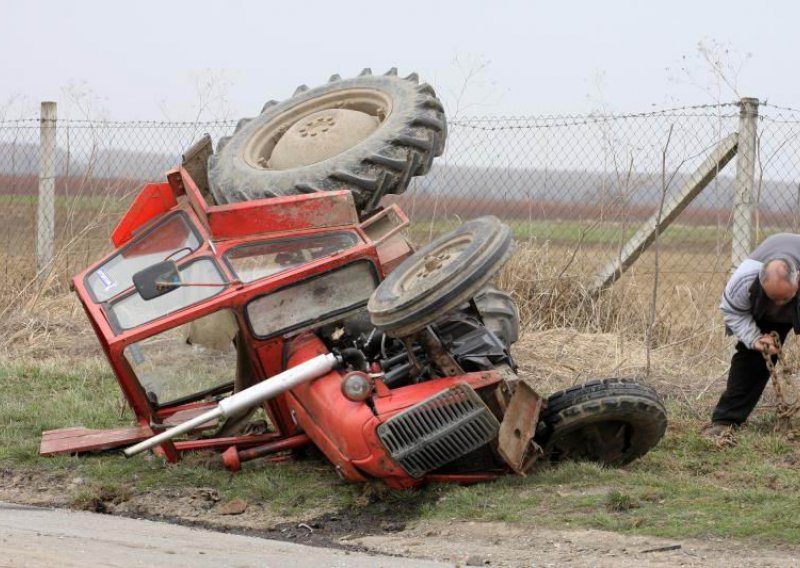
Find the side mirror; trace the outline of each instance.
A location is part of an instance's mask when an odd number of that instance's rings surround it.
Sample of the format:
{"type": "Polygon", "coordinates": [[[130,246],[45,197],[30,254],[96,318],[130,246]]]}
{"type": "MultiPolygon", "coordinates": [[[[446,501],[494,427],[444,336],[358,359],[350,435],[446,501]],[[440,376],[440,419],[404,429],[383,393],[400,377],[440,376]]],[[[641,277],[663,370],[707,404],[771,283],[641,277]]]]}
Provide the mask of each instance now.
{"type": "Polygon", "coordinates": [[[161,296],[174,290],[181,286],[180,276],[175,261],[167,260],[148,267],[134,274],[132,278],[135,287],[142,299],[149,300],[161,296]]]}

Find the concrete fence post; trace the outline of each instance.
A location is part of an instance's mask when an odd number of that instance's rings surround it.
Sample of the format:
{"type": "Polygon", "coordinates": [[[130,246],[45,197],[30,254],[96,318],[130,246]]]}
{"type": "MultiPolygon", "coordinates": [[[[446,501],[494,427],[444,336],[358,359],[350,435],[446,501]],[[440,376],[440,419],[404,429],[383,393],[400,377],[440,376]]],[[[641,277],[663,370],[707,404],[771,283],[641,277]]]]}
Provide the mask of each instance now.
{"type": "Polygon", "coordinates": [[[56,102],[41,102],[40,122],[39,182],[38,187],[37,230],[37,262],[39,271],[49,266],[53,259],[55,223],[55,188],[57,107],[56,102]]]}
{"type": "Polygon", "coordinates": [[[736,267],[747,257],[754,247],[754,220],[755,204],[754,199],[755,169],[757,146],[757,127],[759,103],[758,98],[742,98],[739,103],[740,109],[735,185],[735,199],[733,208],[732,229],[732,252],[731,257],[732,267],[736,267]]]}

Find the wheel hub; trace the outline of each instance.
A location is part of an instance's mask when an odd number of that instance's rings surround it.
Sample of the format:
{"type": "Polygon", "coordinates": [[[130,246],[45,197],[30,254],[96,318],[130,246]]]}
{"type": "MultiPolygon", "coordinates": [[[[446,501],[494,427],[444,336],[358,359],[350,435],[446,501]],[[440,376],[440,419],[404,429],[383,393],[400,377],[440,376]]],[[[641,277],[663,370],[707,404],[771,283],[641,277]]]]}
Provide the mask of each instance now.
{"type": "Polygon", "coordinates": [[[325,109],[303,117],[291,126],[276,144],[269,159],[268,168],[282,170],[305,166],[322,161],[342,153],[365,139],[377,129],[380,123],[377,117],[359,111],[347,109],[325,109]]]}
{"type": "Polygon", "coordinates": [[[459,253],[467,247],[472,239],[464,238],[448,243],[442,248],[433,251],[424,257],[417,267],[410,272],[408,276],[401,284],[401,290],[406,291],[415,288],[429,279],[434,279],[438,278],[445,268],[458,259],[459,253]]]}

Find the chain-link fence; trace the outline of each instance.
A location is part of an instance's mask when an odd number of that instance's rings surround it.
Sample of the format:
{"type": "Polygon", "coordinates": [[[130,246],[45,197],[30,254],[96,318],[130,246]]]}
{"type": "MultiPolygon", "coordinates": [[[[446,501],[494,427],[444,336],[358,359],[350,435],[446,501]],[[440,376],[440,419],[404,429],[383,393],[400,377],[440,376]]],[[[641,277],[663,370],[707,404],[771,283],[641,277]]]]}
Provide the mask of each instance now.
{"type": "MultiPolygon", "coordinates": [[[[459,118],[451,121],[446,151],[426,177],[417,178],[404,196],[396,197],[412,220],[410,235],[417,242],[425,241],[470,217],[494,213],[512,226],[517,242],[517,255],[504,275],[504,284],[514,289],[532,325],[570,325],[583,316],[581,324],[602,331],[634,330],[664,341],[678,341],[688,333],[719,326],[715,308],[732,262],[737,237],[746,247],[772,232],[800,230],[800,110],[761,104],[755,126],[753,155],[742,145],[740,102],[619,115],[459,118]],[[650,246],[638,249],[628,271],[610,287],[610,300],[600,298],[598,286],[627,261],[638,237],[650,246]],[[754,220],[743,231],[735,215],[754,220]],[[745,160],[754,155],[752,169],[745,160]]],[[[14,301],[14,294],[36,280],[37,240],[52,227],[56,281],[64,290],[69,276],[91,263],[109,247],[108,235],[143,182],[164,180],[164,172],[179,163],[181,153],[207,131],[215,141],[233,130],[234,122],[195,123],[57,121],[51,172],[40,163],[40,122],[39,118],[0,122],[0,267],[1,305],[14,301]],[[54,177],[52,210],[40,206],[40,178],[54,177]]]]}
{"type": "Polygon", "coordinates": [[[10,292],[21,289],[37,276],[37,240],[47,237],[47,228],[52,226],[54,263],[58,281],[65,285],[69,276],[87,265],[108,249],[110,232],[138,190],[148,181],[163,181],[165,172],[179,163],[182,151],[206,131],[217,138],[233,129],[230,123],[101,122],[83,121],[57,121],[55,131],[55,148],[51,155],[40,151],[40,119],[24,119],[0,123],[0,208],[3,212],[3,222],[0,226],[0,281],[8,298],[10,292]],[[54,176],[52,207],[42,204],[39,196],[42,171],[45,179],[54,176]]]}

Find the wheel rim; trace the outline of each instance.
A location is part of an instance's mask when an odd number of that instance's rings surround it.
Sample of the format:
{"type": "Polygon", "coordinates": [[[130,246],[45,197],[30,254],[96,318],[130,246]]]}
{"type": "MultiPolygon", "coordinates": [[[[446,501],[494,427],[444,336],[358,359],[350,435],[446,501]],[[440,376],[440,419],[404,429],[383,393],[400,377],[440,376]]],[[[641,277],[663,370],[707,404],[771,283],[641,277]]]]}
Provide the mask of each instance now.
{"type": "Polygon", "coordinates": [[[277,116],[265,127],[254,133],[242,148],[242,159],[252,167],[265,170],[288,170],[313,164],[340,154],[360,143],[379,129],[392,112],[392,99],[381,91],[370,89],[344,89],[294,105],[277,116]]]}
{"type": "Polygon", "coordinates": [[[388,276],[372,294],[368,306],[373,325],[395,337],[402,337],[415,333],[459,305],[469,301],[501,267],[510,254],[512,242],[510,229],[494,217],[488,216],[469,221],[454,231],[425,246],[408,258],[388,276]]]}
{"type": "Polygon", "coordinates": [[[396,284],[397,291],[402,294],[441,278],[445,274],[447,267],[459,261],[463,252],[473,241],[472,235],[464,235],[461,237],[444,243],[421,258],[396,284]]]}

